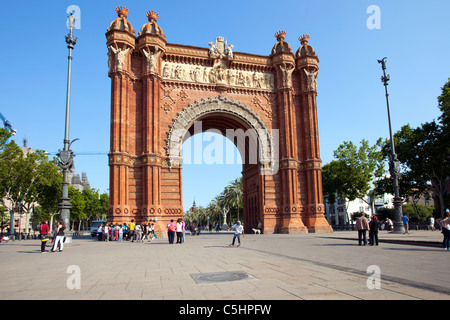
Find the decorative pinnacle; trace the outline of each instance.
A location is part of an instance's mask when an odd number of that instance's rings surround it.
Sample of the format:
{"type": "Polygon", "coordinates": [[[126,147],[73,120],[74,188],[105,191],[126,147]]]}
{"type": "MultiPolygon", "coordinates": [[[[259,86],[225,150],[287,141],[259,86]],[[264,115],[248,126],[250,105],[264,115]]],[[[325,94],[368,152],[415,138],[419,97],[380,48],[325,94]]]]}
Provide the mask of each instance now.
{"type": "Polygon", "coordinates": [[[119,17],[123,17],[126,18],[129,12],[129,10],[125,7],[119,6],[116,8],[116,12],[117,12],[119,17]]]}
{"type": "Polygon", "coordinates": [[[306,45],[308,42],[310,38],[310,36],[306,34],[304,34],[300,36],[299,39],[302,45],[306,45]]]}
{"type": "Polygon", "coordinates": [[[276,37],[278,41],[280,41],[284,40],[285,36],[286,36],[286,32],[284,31],[279,31],[275,33],[275,37],[276,37]]]}
{"type": "Polygon", "coordinates": [[[159,15],[156,11],[150,10],[148,11],[147,11],[146,15],[150,23],[151,22],[156,22],[159,17],[159,15]]]}

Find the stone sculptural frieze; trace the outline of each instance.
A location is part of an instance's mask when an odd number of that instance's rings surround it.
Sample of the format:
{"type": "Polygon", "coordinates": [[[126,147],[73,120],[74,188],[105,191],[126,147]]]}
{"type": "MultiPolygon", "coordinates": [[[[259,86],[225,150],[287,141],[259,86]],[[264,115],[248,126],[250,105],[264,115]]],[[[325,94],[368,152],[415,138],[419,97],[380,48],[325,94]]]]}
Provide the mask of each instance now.
{"type": "Polygon", "coordinates": [[[164,62],[162,70],[162,78],[165,80],[173,80],[207,84],[221,84],[233,86],[258,89],[273,90],[274,88],[274,78],[273,74],[269,73],[246,71],[230,69],[225,68],[221,63],[213,67],[206,67],[170,62],[164,62]]]}

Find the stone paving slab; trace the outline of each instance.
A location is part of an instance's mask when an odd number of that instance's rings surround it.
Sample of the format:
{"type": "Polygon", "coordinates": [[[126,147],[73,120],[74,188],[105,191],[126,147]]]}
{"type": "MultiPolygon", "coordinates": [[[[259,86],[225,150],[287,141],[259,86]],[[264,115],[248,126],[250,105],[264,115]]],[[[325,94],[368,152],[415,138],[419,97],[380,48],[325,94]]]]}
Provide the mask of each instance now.
{"type": "Polygon", "coordinates": [[[0,244],[0,300],[166,300],[380,300],[446,300],[450,298],[450,272],[448,267],[450,253],[439,248],[401,244],[400,240],[405,237],[438,243],[442,240],[440,232],[423,231],[404,235],[380,234],[380,238],[398,239],[398,243],[382,243],[377,247],[358,247],[355,232],[337,232],[329,234],[287,235],[248,235],[242,239],[242,247],[228,247],[233,234],[225,233],[204,233],[199,236],[187,236],[184,244],[168,244],[165,239],[141,243],[99,242],[89,237],[74,238],[74,242],[65,246],[64,252],[40,254],[40,240],[26,240],[0,244]],[[234,272],[238,271],[252,275],[249,280],[197,284],[191,275],[218,272],[234,272]],[[366,270],[372,264],[380,267],[380,289],[369,289],[367,285],[368,278],[373,275],[366,270]],[[76,274],[67,271],[69,266],[76,266],[79,270],[80,288],[69,288],[76,274]]]}

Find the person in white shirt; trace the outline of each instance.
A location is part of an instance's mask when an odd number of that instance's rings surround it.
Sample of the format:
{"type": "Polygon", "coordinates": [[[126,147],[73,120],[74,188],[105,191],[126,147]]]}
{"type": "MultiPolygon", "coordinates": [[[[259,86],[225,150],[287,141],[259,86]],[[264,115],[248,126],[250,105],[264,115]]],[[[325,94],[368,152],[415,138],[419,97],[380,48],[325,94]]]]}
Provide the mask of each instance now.
{"type": "Polygon", "coordinates": [[[139,224],[136,224],[135,229],[136,238],[136,242],[142,242],[141,239],[142,234],[141,227],[139,224]]]}
{"type": "Polygon", "coordinates": [[[183,225],[181,219],[178,219],[176,225],[177,244],[179,243],[180,245],[183,241],[182,242],[183,233],[183,225]]]}
{"type": "Polygon", "coordinates": [[[102,224],[101,223],[98,227],[97,232],[98,241],[101,241],[102,239],[103,232],[102,228],[102,224]]]}
{"type": "Polygon", "coordinates": [[[234,246],[235,240],[237,237],[238,241],[238,245],[239,247],[241,243],[240,240],[240,235],[242,234],[244,238],[245,236],[243,226],[240,221],[236,221],[238,222],[228,229],[229,232],[232,229],[236,230],[235,231],[233,239],[232,244],[229,245],[229,247],[234,246]]]}

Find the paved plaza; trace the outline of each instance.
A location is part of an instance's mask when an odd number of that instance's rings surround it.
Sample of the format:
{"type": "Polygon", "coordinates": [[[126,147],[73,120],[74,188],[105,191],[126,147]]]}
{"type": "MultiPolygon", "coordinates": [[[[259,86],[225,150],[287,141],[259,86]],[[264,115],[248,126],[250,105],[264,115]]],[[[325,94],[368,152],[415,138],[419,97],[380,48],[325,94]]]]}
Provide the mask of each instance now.
{"type": "Polygon", "coordinates": [[[0,244],[0,299],[25,300],[81,299],[86,300],[260,300],[428,300],[450,299],[450,251],[445,251],[441,248],[442,234],[438,231],[411,231],[408,235],[380,232],[380,246],[357,246],[357,231],[341,231],[328,234],[287,235],[283,234],[246,235],[240,247],[228,247],[232,239],[232,233],[203,233],[199,236],[187,236],[184,244],[169,244],[165,238],[143,243],[119,242],[99,242],[89,236],[75,237],[72,244],[67,244],[62,253],[40,253],[40,240],[24,240],[0,244]]]}

